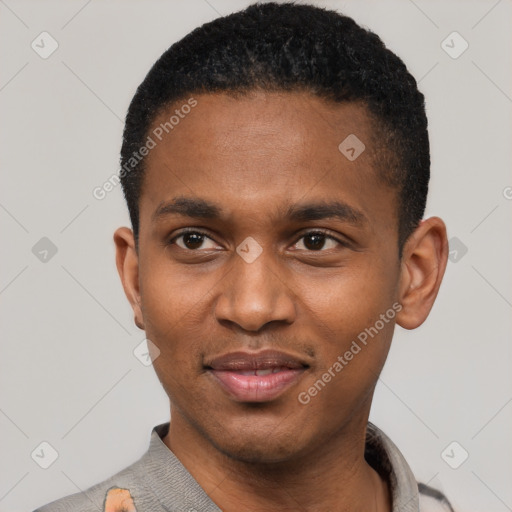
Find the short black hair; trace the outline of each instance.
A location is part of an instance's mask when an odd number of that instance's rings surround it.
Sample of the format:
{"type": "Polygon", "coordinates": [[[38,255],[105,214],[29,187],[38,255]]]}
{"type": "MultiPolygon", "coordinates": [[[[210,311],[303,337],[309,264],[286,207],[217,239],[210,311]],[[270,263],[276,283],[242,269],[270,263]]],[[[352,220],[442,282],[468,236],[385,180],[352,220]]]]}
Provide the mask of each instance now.
{"type": "Polygon", "coordinates": [[[193,94],[216,93],[224,92],[235,96],[255,90],[272,91],[306,91],[325,100],[336,102],[359,102],[364,105],[374,125],[372,144],[375,164],[385,183],[397,189],[397,205],[399,256],[407,238],[418,225],[424,214],[430,174],[430,155],[424,97],[417,87],[416,81],[399,58],[387,48],[377,35],[359,25],[352,19],[337,12],[316,6],[292,3],[258,2],[241,11],[214,20],[195,29],[164,52],[152,67],[134,95],[127,113],[121,152],[121,181],[136,241],[139,228],[139,201],[143,185],[145,158],[134,157],[145,144],[156,117],[172,104],[193,94]]]}

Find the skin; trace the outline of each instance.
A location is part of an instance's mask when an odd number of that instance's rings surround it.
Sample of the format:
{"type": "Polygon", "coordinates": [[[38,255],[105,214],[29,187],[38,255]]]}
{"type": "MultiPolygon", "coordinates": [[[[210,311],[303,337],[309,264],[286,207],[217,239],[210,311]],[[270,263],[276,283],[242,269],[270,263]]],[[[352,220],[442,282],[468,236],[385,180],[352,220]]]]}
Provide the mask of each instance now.
{"type": "MultiPolygon", "coordinates": [[[[372,150],[375,134],[364,106],[356,103],[332,104],[304,92],[254,93],[236,99],[224,94],[196,95],[198,104],[148,156],[140,207],[140,231],[137,249],[131,229],[119,228],[114,235],[119,273],[137,324],[161,352],[152,364],[172,404],[170,430],[164,441],[214,501],[223,511],[391,511],[389,486],[364,459],[365,432],[376,382],[386,359],[396,324],[412,330],[424,322],[436,298],[447,263],[447,241],[445,223],[436,216],[422,222],[406,243],[399,259],[396,190],[384,185],[378,175],[379,153],[372,150]],[[236,350],[254,351],[266,348],[278,349],[306,360],[309,367],[294,385],[276,399],[261,403],[242,403],[229,396],[203,367],[210,358],[236,350]],[[403,308],[306,406],[297,401],[299,393],[308,390],[349,348],[353,340],[397,302],[403,308]],[[287,207],[299,202],[342,201],[365,216],[361,223],[335,218],[291,222],[285,215],[287,207]],[[221,219],[199,219],[170,214],[152,218],[159,206],[179,195],[211,201],[224,211],[221,219]],[[367,148],[355,161],[349,161],[337,148],[349,134],[356,134],[367,148]],[[248,264],[235,250],[250,235],[263,248],[260,257],[248,264]],[[175,237],[188,226],[206,233],[206,238],[175,237]],[[317,229],[328,232],[317,246],[307,234],[317,229]]],[[[157,126],[172,114],[175,104],[154,121],[157,126]]]]}

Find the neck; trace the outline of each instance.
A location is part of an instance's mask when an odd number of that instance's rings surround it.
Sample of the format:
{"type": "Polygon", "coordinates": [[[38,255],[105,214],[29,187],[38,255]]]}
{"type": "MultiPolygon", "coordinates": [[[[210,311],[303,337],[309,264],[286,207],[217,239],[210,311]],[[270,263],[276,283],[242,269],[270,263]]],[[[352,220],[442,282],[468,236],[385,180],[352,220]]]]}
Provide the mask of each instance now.
{"type": "Polygon", "coordinates": [[[223,453],[188,423],[177,411],[172,411],[169,431],[163,441],[175,455],[218,507],[225,512],[247,512],[257,510],[272,510],[277,512],[295,510],[313,511],[334,510],[341,512],[391,512],[391,500],[388,485],[366,461],[364,455],[367,415],[356,424],[347,425],[330,439],[324,439],[306,453],[283,462],[275,463],[255,463],[238,460],[223,453]]]}

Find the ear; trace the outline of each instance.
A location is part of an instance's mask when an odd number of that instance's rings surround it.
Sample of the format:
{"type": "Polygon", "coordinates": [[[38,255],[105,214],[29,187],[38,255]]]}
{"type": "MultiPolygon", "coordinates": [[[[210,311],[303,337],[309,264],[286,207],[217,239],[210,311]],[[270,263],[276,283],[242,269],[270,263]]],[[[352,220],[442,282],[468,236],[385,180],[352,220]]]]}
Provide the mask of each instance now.
{"type": "Polygon", "coordinates": [[[438,293],[447,264],[448,252],[448,243],[445,224],[439,217],[432,217],[422,221],[406,242],[403,249],[399,287],[399,299],[403,309],[396,316],[397,323],[405,329],[413,329],[419,327],[425,320],[430,312],[438,293]]]}
{"type": "Polygon", "coordinates": [[[140,329],[144,329],[144,325],[141,305],[139,285],[139,271],[138,258],[133,231],[125,227],[121,227],[116,230],[114,234],[114,240],[116,247],[116,265],[124,290],[125,294],[133,309],[135,323],[140,329]]]}

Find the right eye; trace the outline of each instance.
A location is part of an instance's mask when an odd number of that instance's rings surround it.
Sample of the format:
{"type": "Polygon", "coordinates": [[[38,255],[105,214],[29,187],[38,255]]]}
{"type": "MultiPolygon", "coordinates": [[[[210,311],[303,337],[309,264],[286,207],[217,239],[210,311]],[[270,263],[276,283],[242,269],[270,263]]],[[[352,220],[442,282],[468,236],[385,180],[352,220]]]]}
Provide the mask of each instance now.
{"type": "Polygon", "coordinates": [[[206,249],[215,249],[217,246],[211,238],[205,233],[200,231],[194,230],[186,230],[176,235],[169,241],[167,245],[172,245],[174,244],[181,248],[181,249],[193,251],[199,249],[205,241],[206,239],[212,242],[212,247],[206,247],[206,249]],[[181,244],[176,241],[182,239],[181,244]]]}

